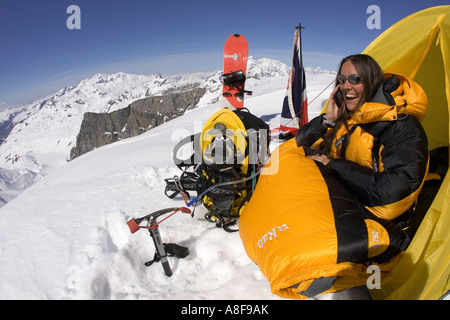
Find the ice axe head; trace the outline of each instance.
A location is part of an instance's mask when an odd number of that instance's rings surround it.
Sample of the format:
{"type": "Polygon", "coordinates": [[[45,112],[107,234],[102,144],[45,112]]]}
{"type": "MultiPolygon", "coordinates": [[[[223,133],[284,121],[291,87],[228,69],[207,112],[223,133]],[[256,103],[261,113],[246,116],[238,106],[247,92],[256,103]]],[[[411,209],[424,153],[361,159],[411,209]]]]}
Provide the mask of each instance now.
{"type": "Polygon", "coordinates": [[[135,218],[133,218],[127,222],[127,224],[129,228],[131,233],[133,234],[138,231],[140,230],[140,228],[138,224],[141,221],[137,222],[135,218]]]}
{"type": "Polygon", "coordinates": [[[181,207],[183,208],[180,208],[181,212],[187,214],[191,214],[191,210],[185,207],[181,207]]]}

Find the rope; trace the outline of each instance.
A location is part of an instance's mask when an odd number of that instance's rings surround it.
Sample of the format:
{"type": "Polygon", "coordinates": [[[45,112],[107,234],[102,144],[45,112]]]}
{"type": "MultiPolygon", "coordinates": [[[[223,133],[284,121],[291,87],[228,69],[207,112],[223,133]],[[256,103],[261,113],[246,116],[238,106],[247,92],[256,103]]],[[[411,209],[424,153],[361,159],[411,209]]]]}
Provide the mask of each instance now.
{"type": "MultiPolygon", "coordinates": [[[[333,80],[330,84],[325,87],[318,95],[307,104],[307,106],[308,108],[311,104],[313,102],[321,95],[334,83],[335,83],[335,80],[333,80]]],[[[300,110],[292,119],[287,122],[285,126],[287,126],[289,124],[298,117],[303,110],[300,110]]]]}

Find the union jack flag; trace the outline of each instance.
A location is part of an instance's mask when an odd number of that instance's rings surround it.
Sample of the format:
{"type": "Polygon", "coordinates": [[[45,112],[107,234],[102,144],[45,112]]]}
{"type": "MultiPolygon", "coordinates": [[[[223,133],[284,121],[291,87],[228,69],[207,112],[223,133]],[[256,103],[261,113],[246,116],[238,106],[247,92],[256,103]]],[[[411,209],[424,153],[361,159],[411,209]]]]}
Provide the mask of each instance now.
{"type": "Polygon", "coordinates": [[[273,135],[279,135],[280,138],[284,138],[295,135],[300,127],[306,124],[308,121],[306,81],[302,58],[302,53],[300,31],[298,30],[302,28],[301,26],[296,29],[294,40],[292,66],[290,73],[286,94],[283,103],[281,117],[281,126],[270,133],[273,135]]]}

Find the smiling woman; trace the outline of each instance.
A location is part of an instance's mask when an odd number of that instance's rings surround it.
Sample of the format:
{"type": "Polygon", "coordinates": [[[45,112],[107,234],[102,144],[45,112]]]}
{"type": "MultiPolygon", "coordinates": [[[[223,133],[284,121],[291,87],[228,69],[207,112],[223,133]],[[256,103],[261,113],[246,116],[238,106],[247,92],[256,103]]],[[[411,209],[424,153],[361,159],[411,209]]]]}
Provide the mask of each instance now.
{"type": "Polygon", "coordinates": [[[351,55],[342,60],[336,80],[336,87],[332,93],[333,99],[330,99],[330,103],[325,116],[326,120],[333,123],[338,122],[337,124],[345,123],[364,103],[368,102],[373,98],[379,87],[384,82],[384,76],[382,70],[374,59],[366,55],[351,55]],[[343,94],[343,102],[345,107],[336,104],[335,95],[339,91],[343,94]]]}
{"type": "Polygon", "coordinates": [[[347,57],[342,60],[336,80],[336,86],[331,95],[326,113],[317,117],[300,129],[296,137],[298,147],[304,147],[308,157],[325,165],[357,196],[359,201],[372,213],[381,218],[391,220],[407,213],[417,198],[426,174],[428,158],[428,144],[426,135],[420,123],[423,120],[427,105],[427,98],[422,88],[412,81],[397,75],[384,75],[377,62],[368,55],[361,54],[347,57]],[[343,95],[343,102],[340,107],[336,104],[335,95],[339,89],[343,95]],[[418,107],[419,112],[413,115],[410,109],[418,107]],[[408,102],[408,114],[404,114],[407,100],[408,102]]]}

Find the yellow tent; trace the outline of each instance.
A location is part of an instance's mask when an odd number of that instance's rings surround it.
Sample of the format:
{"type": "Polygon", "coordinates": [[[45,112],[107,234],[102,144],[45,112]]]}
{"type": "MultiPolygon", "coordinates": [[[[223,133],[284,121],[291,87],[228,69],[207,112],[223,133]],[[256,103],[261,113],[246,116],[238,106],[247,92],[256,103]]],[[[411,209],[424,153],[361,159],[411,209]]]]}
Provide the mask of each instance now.
{"type": "MultiPolygon", "coordinates": [[[[374,57],[386,73],[397,73],[413,79],[422,86],[427,94],[429,103],[426,117],[423,124],[428,136],[430,150],[439,147],[450,145],[449,121],[450,103],[450,5],[429,8],[407,17],[392,26],[371,43],[363,52],[374,57]]],[[[396,269],[381,281],[381,289],[374,289],[370,292],[375,299],[440,299],[450,288],[450,266],[449,262],[450,250],[450,173],[447,173],[439,190],[419,229],[396,269]]]]}

